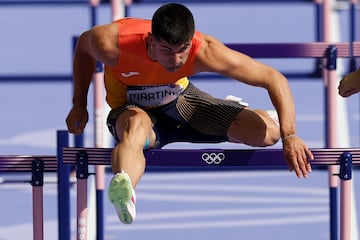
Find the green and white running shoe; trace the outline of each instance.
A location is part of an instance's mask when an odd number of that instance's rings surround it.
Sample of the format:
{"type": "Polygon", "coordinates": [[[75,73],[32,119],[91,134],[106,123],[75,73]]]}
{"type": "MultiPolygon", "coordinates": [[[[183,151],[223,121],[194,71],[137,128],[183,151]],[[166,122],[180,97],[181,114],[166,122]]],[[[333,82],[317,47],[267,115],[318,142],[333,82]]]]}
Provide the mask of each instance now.
{"type": "Polygon", "coordinates": [[[131,224],[134,220],[136,216],[136,209],[135,205],[136,199],[135,192],[132,186],[131,180],[128,174],[123,171],[123,172],[115,174],[110,182],[108,190],[108,197],[111,202],[114,206],[117,212],[119,218],[122,223],[127,224],[131,224]]]}

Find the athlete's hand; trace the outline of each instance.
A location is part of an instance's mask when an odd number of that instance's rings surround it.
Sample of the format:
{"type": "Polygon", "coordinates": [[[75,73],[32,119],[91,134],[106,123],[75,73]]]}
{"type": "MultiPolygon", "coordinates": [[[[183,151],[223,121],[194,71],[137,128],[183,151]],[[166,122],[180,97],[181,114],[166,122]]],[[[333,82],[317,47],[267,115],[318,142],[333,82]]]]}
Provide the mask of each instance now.
{"type": "Polygon", "coordinates": [[[288,138],[283,142],[283,147],[284,157],[288,164],[290,172],[291,171],[295,171],[296,174],[298,178],[304,177],[306,178],[311,171],[312,171],[310,162],[308,161],[314,159],[312,152],[310,151],[306,145],[299,137],[295,136],[288,138]]]}
{"type": "Polygon", "coordinates": [[[88,117],[89,117],[86,107],[76,107],[74,106],[70,111],[66,119],[66,121],[67,127],[69,132],[75,134],[82,134],[85,127],[88,121],[88,117]]]}
{"type": "Polygon", "coordinates": [[[352,95],[360,91],[360,69],[357,69],[359,70],[350,73],[345,76],[340,82],[338,86],[338,91],[339,95],[343,97],[347,97],[352,95]]]}

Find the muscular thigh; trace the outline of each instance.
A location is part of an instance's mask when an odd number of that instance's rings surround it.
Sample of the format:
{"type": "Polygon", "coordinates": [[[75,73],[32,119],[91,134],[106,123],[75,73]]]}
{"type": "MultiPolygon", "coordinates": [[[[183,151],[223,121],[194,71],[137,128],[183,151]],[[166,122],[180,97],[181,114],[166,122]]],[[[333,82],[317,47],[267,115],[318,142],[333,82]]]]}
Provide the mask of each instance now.
{"type": "Polygon", "coordinates": [[[130,104],[126,104],[116,109],[111,110],[108,116],[107,121],[107,125],[111,133],[118,142],[121,140],[119,135],[122,135],[118,133],[120,133],[124,131],[128,126],[128,122],[130,118],[136,115],[138,116],[135,116],[142,119],[140,120],[147,124],[151,124],[151,119],[149,115],[142,109],[136,105],[130,104]]]}
{"type": "Polygon", "coordinates": [[[268,114],[268,113],[262,110],[256,110],[244,109],[237,117],[235,121],[231,125],[228,131],[228,135],[229,141],[233,142],[244,143],[248,145],[257,146],[266,146],[274,144],[277,140],[280,135],[278,126],[275,122],[268,114]]]}

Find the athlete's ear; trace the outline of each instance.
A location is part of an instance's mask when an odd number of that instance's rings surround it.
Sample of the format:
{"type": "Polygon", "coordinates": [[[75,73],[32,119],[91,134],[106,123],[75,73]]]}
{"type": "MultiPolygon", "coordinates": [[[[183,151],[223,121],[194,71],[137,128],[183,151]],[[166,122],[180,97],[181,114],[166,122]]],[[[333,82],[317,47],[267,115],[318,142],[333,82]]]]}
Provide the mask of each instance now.
{"type": "Polygon", "coordinates": [[[150,32],[148,34],[148,44],[153,47],[155,43],[155,41],[157,41],[156,37],[150,32]]]}

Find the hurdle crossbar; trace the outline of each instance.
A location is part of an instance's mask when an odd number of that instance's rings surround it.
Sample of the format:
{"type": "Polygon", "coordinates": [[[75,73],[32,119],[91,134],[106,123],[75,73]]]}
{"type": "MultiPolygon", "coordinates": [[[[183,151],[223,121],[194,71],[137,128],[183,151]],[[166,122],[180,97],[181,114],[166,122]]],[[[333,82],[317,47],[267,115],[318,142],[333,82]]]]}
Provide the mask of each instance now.
{"type": "MultiPolygon", "coordinates": [[[[223,166],[255,167],[257,166],[262,167],[288,166],[283,158],[283,153],[282,149],[254,149],[246,149],[240,150],[236,149],[153,149],[146,152],[145,155],[147,162],[147,166],[178,167],[200,167],[212,165],[223,166]]],[[[63,162],[66,164],[76,164],[76,160],[79,153],[86,153],[88,165],[109,165],[111,156],[112,148],[63,148],[63,162]]],[[[360,164],[360,149],[350,148],[339,148],[329,149],[313,148],[311,150],[314,156],[314,160],[310,163],[313,165],[339,165],[342,152],[348,152],[352,154],[352,159],[354,164],[360,164]]]]}
{"type": "MultiPolygon", "coordinates": [[[[260,148],[262,149],[168,149],[151,149],[145,153],[147,166],[166,167],[216,167],[220,169],[227,166],[244,168],[247,167],[259,167],[263,168],[270,167],[274,169],[287,166],[286,162],[284,161],[282,149],[260,148]]],[[[86,215],[87,209],[85,192],[87,187],[88,165],[109,165],[110,163],[112,148],[63,148],[62,158],[63,164],[73,164],[77,166],[77,177],[81,183],[77,185],[78,189],[77,205],[78,221],[77,232],[77,239],[87,239],[86,224],[86,215]]],[[[327,149],[313,148],[311,150],[315,159],[311,161],[312,165],[340,165],[340,170],[338,175],[341,181],[341,185],[344,190],[341,191],[341,222],[349,222],[350,215],[349,213],[350,209],[345,207],[349,205],[351,192],[349,190],[351,181],[352,165],[360,165],[360,149],[350,148],[341,148],[327,149]]]]}
{"type": "Polygon", "coordinates": [[[44,172],[57,172],[57,156],[34,156],[12,155],[4,155],[0,157],[0,172],[28,172],[32,173],[30,182],[32,186],[32,194],[33,216],[33,239],[40,240],[44,240],[44,233],[43,194],[44,172]]]}
{"type": "Polygon", "coordinates": [[[252,57],[257,58],[325,58],[328,50],[330,46],[337,48],[337,57],[345,58],[356,57],[360,56],[360,41],[356,42],[353,42],[352,46],[347,42],[338,42],[334,43],[324,42],[298,43],[254,43],[232,44],[225,44],[230,48],[237,51],[244,53],[252,57]],[[352,47],[352,54],[350,51],[350,47],[352,47]]]}
{"type": "Polygon", "coordinates": [[[43,162],[43,172],[56,172],[57,170],[57,157],[55,156],[50,156],[46,155],[42,156],[41,155],[37,156],[36,155],[32,156],[24,155],[3,155],[1,156],[0,157],[0,172],[32,172],[33,170],[33,162],[38,160],[43,162]]]}

